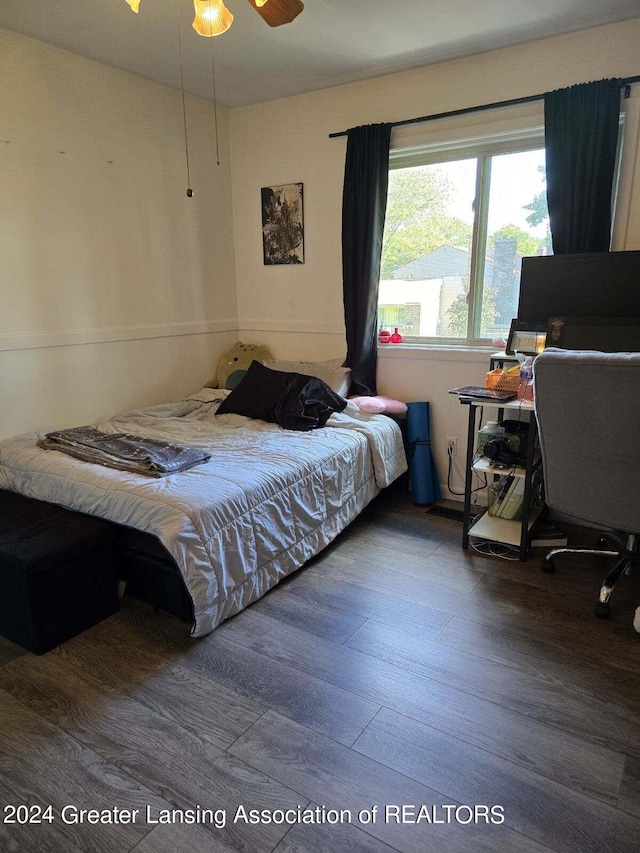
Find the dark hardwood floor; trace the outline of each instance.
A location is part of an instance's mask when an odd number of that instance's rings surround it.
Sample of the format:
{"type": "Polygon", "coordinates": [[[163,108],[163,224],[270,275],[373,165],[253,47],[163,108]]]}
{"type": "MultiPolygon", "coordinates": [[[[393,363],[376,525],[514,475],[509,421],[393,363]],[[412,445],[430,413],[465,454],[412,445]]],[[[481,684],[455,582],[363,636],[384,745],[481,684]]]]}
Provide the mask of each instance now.
{"type": "Polygon", "coordinates": [[[541,574],[538,559],[520,563],[461,551],[461,525],[429,516],[398,493],[382,496],[326,551],[242,614],[201,640],[191,640],[187,625],[126,598],[120,613],[41,658],[0,639],[0,805],[52,806],[53,823],[10,823],[0,818],[0,850],[9,853],[320,853],[457,853],[497,851],[512,853],[636,853],[640,848],[640,636],[632,628],[633,611],[640,602],[640,576],[624,578],[613,597],[614,615],[610,621],[597,621],[592,612],[606,564],[595,559],[559,558],[557,575],[541,574]],[[231,822],[238,805],[251,809],[349,809],[353,822],[330,825],[231,822]],[[59,814],[66,805],[95,810],[139,809],[136,821],[128,823],[64,823],[59,814]],[[155,820],[166,810],[190,810],[199,806],[226,814],[226,825],[146,822],[146,808],[155,820]],[[383,817],[387,805],[428,806],[428,815],[442,821],[458,807],[459,822],[396,823],[383,817]],[[504,823],[466,822],[473,806],[502,806],[504,823]],[[358,821],[359,812],[378,806],[375,822],[358,821]]]}

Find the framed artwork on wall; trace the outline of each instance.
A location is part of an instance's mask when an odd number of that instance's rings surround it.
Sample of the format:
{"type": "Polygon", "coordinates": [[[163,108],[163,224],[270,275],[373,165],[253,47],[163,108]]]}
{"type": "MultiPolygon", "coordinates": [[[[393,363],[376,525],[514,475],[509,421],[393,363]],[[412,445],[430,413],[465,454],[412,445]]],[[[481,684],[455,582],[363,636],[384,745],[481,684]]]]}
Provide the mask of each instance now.
{"type": "Polygon", "coordinates": [[[304,264],[303,183],[291,183],[293,184],[265,187],[261,188],[262,232],[263,242],[263,260],[265,265],[304,264]]]}

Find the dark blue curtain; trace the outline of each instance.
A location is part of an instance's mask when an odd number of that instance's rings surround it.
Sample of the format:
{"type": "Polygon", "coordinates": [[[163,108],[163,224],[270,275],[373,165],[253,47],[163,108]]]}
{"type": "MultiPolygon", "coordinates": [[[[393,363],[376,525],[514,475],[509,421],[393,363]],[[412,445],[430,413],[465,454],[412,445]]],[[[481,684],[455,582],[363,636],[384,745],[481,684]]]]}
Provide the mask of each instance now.
{"type": "Polygon", "coordinates": [[[382,245],[387,197],[391,125],[379,124],[349,129],[348,137],[343,195],[342,230],[344,308],[347,345],[347,364],[352,370],[351,394],[376,394],[377,339],[377,308],[382,245]]]}
{"type": "Polygon", "coordinates": [[[596,252],[608,252],[610,247],[612,191],[616,157],[620,107],[620,81],[611,79],[581,84],[546,94],[544,102],[547,196],[554,254],[596,252]]]}

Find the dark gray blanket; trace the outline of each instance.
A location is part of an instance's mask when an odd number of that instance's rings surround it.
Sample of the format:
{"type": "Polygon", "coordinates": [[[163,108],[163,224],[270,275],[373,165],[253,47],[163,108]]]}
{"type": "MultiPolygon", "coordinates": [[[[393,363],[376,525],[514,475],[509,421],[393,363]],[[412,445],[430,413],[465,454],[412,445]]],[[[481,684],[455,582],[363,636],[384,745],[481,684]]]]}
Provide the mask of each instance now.
{"type": "Polygon", "coordinates": [[[187,448],[160,440],[140,437],[128,434],[106,434],[90,426],[83,426],[49,433],[37,443],[44,449],[57,450],[81,460],[121,470],[158,477],[187,470],[195,465],[210,461],[211,455],[197,448],[187,448]]]}

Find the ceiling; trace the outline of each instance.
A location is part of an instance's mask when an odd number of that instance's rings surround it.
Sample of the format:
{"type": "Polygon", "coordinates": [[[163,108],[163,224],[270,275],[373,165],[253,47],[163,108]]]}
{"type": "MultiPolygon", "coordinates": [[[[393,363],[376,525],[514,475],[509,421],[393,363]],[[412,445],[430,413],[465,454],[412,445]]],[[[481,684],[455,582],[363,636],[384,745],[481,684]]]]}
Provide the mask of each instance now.
{"type": "MultiPolygon", "coordinates": [[[[337,85],[581,29],[640,16],[640,0],[482,0],[344,0],[305,0],[305,9],[293,23],[274,29],[268,27],[246,0],[224,0],[236,18],[230,30],[214,40],[218,102],[230,106],[252,104],[337,85]]],[[[0,0],[0,26],[176,88],[180,85],[176,19],[176,0],[142,0],[139,15],[133,14],[123,0],[0,0]]],[[[212,99],[210,42],[192,31],[193,3],[189,0],[177,0],[181,10],[186,88],[192,95],[212,99]]]]}

